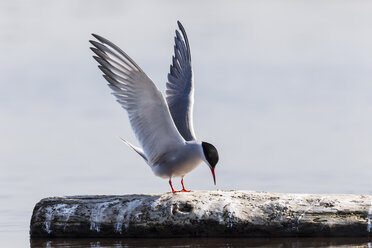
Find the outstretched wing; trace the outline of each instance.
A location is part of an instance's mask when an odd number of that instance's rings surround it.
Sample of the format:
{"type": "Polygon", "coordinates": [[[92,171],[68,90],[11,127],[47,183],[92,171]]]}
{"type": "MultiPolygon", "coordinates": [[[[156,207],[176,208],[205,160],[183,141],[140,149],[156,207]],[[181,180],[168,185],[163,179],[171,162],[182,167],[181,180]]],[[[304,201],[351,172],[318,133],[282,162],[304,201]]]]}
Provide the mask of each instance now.
{"type": "Polygon", "coordinates": [[[172,56],[172,63],[170,67],[170,72],[168,75],[168,81],[166,85],[166,97],[169,109],[171,113],[174,122],[178,130],[185,140],[196,140],[193,125],[193,105],[194,99],[193,76],[190,49],[186,33],[181,23],[178,20],[178,25],[182,35],[176,29],[174,52],[174,56],[172,56]]]}
{"type": "Polygon", "coordinates": [[[93,56],[96,61],[100,64],[99,67],[104,74],[103,76],[108,82],[108,86],[113,90],[113,94],[121,106],[127,110],[131,125],[139,142],[142,147],[147,160],[149,164],[153,164],[165,153],[175,146],[184,143],[184,140],[177,130],[172,119],[164,98],[152,81],[132,59],[119,48],[111,42],[104,38],[94,34],[92,35],[100,42],[94,41],[89,42],[94,46],[90,49],[98,56],[93,56]]]}

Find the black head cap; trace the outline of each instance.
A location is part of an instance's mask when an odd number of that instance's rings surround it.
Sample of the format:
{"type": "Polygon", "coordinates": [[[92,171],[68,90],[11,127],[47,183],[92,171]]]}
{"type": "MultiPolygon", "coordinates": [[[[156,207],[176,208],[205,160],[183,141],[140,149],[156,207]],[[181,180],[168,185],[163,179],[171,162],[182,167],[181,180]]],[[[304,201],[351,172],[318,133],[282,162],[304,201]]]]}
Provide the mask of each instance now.
{"type": "Polygon", "coordinates": [[[208,162],[213,169],[214,169],[219,159],[218,153],[216,148],[211,144],[206,142],[202,142],[202,146],[205,157],[208,162]]]}

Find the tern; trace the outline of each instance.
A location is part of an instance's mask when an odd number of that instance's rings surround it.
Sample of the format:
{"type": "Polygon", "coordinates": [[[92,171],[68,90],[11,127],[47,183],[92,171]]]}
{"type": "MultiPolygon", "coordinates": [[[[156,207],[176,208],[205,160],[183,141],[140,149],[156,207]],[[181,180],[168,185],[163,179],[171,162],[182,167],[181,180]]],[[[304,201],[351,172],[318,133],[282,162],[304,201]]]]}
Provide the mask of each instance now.
{"type": "Polygon", "coordinates": [[[94,46],[89,48],[96,54],[92,57],[100,64],[98,66],[112,91],[118,103],[126,110],[133,130],[141,148],[134,145],[123,139],[122,140],[143,158],[151,168],[155,175],[168,180],[173,193],[180,192],[189,192],[185,188],[183,179],[185,175],[193,170],[204,161],[210,167],[214,182],[216,185],[215,168],[219,158],[217,150],[212,144],[196,140],[193,125],[194,83],[189,42],[184,28],[178,20],[179,30],[176,30],[174,52],[166,86],[166,99],[161,93],[154,83],[130,57],[117,46],[110,41],[96,34],[92,34],[98,41],[88,41],[94,46]],[[171,179],[176,177],[181,177],[182,190],[174,191],[171,179]]]}

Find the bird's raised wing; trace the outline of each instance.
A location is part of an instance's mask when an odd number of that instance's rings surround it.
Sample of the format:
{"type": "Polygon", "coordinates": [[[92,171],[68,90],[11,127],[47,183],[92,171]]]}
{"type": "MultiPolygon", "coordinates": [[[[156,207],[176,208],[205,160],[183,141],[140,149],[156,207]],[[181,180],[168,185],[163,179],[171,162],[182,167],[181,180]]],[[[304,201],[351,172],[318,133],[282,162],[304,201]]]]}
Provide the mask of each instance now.
{"type": "Polygon", "coordinates": [[[90,49],[98,56],[93,56],[96,61],[100,64],[99,67],[104,74],[103,76],[108,82],[108,86],[113,90],[113,94],[124,109],[126,109],[133,129],[138,140],[142,147],[149,164],[153,164],[165,153],[177,145],[184,143],[184,140],[177,130],[172,119],[164,98],[152,81],[132,59],[119,48],[111,42],[104,38],[93,34],[93,36],[100,42],[94,41],[89,42],[94,46],[90,49]]]}
{"type": "Polygon", "coordinates": [[[186,33],[181,23],[178,20],[178,25],[182,35],[176,29],[174,52],[174,56],[172,56],[172,63],[170,67],[170,72],[168,75],[168,81],[166,84],[166,97],[169,109],[171,113],[174,122],[178,130],[185,140],[196,140],[193,125],[193,107],[194,97],[193,76],[190,49],[186,33]]]}

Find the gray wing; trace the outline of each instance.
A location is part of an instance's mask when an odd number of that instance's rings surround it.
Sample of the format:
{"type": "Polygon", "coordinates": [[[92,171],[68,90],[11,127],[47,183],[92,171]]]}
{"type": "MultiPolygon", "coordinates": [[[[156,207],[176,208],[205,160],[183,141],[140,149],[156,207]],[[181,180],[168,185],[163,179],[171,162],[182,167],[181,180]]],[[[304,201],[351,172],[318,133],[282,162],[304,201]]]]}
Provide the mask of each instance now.
{"type": "MultiPolygon", "coordinates": [[[[89,42],[94,46],[90,49],[98,56],[93,56],[96,61],[100,64],[99,67],[104,74],[103,76],[108,82],[108,86],[113,90],[113,94],[121,106],[127,111],[132,128],[142,148],[147,160],[150,165],[154,164],[163,154],[167,152],[175,146],[183,144],[184,140],[177,130],[175,126],[164,98],[152,81],[132,59],[119,48],[115,45],[106,39],[97,35],[92,35],[100,42],[94,41],[89,42]]],[[[137,148],[137,152],[143,152],[137,148]]]]}
{"type": "Polygon", "coordinates": [[[170,72],[168,75],[168,81],[166,85],[166,97],[169,109],[171,113],[174,122],[178,130],[183,137],[187,141],[196,139],[193,127],[193,109],[194,97],[193,76],[190,49],[186,33],[181,23],[178,20],[178,25],[182,35],[176,29],[174,52],[174,56],[172,56],[172,63],[170,67],[170,72]]]}

